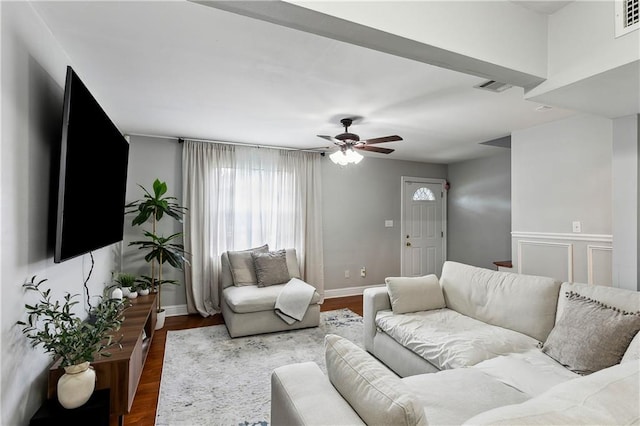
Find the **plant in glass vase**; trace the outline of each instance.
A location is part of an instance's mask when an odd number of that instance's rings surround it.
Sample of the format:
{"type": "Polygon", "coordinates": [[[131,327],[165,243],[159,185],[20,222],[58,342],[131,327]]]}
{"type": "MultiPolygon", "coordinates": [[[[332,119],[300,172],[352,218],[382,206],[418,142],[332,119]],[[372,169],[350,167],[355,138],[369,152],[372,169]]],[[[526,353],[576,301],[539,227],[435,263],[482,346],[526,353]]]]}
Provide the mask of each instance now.
{"type": "Polygon", "coordinates": [[[153,183],[153,191],[151,192],[139,184],[144,192],[144,198],[126,204],[126,214],[135,213],[136,215],[132,221],[132,226],[141,226],[147,222],[151,222],[151,231],[146,230],[142,233],[147,239],[129,242],[129,246],[135,246],[146,252],[144,258],[146,262],[150,264],[150,275],[141,278],[152,290],[158,292],[157,303],[158,323],[156,328],[162,328],[164,321],[164,311],[161,300],[161,290],[163,285],[168,284],[178,285],[177,280],[163,279],[163,265],[167,263],[176,269],[183,270],[184,263],[188,261],[185,256],[184,245],[179,242],[182,232],[173,233],[167,237],[157,234],[158,223],[167,215],[182,224],[183,216],[187,209],[176,203],[176,197],[166,196],[167,190],[167,184],[157,179],[153,183]]]}

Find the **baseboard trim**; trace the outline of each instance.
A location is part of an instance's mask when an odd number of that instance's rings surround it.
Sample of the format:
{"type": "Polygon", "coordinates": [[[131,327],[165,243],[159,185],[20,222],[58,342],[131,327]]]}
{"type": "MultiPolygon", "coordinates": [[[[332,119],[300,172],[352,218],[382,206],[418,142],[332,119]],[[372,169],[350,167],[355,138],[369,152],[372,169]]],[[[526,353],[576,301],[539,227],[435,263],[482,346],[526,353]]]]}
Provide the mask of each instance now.
{"type": "Polygon", "coordinates": [[[385,286],[385,284],[378,284],[376,285],[363,286],[355,287],[350,287],[338,289],[332,289],[324,291],[324,298],[326,299],[351,296],[362,295],[366,288],[372,288],[385,286]]]}
{"type": "Polygon", "coordinates": [[[186,303],[182,305],[177,305],[165,306],[164,308],[166,312],[166,317],[188,315],[188,311],[186,303]]]}

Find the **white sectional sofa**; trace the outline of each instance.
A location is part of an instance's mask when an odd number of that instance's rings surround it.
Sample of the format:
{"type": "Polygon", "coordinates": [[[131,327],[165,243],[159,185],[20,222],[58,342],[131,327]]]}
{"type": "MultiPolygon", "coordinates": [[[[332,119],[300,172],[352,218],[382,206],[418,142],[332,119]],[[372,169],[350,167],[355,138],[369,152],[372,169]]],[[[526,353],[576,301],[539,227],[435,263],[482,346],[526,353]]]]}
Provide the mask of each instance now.
{"type": "Polygon", "coordinates": [[[271,420],[273,425],[406,424],[634,424],[640,423],[640,336],[640,292],[584,284],[562,283],[548,278],[493,271],[453,262],[446,262],[441,277],[388,278],[386,288],[366,289],[364,297],[364,345],[369,353],[339,336],[327,336],[325,344],[327,376],[313,362],[279,367],[272,373],[272,399],[271,420]]]}

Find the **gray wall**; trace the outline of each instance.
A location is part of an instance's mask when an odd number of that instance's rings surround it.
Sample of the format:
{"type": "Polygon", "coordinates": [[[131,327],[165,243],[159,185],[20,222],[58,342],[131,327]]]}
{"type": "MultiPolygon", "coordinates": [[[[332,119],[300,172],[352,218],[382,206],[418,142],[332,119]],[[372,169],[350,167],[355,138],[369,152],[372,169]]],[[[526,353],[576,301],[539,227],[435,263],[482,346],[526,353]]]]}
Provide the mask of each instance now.
{"type": "MultiPolygon", "coordinates": [[[[33,6],[25,2],[4,2],[0,5],[1,71],[1,134],[0,164],[2,200],[0,214],[0,271],[1,381],[2,385],[0,415],[0,425],[25,425],[45,398],[48,368],[52,359],[39,347],[33,349],[15,322],[26,319],[24,304],[36,302],[33,294],[25,295],[21,285],[36,274],[39,279],[47,279],[53,300],[61,300],[65,293],[83,294],[83,284],[91,267],[90,255],[85,255],[55,265],[48,237],[50,178],[53,146],[59,144],[63,92],[66,66],[72,63],[33,10],[33,6]]],[[[111,279],[117,247],[111,246],[93,252],[96,266],[88,283],[90,294],[97,296],[111,279]]],[[[74,311],[82,317],[87,317],[83,296],[74,311]]],[[[99,188],[91,188],[96,191],[87,194],[87,201],[90,206],[95,195],[99,196],[99,188]]],[[[81,76],[82,70],[76,69],[81,76]]]]}
{"type": "Polygon", "coordinates": [[[639,223],[640,201],[639,191],[640,185],[640,127],[638,114],[613,120],[613,197],[615,201],[613,205],[613,239],[615,243],[613,250],[613,282],[615,286],[635,290],[640,290],[640,271],[638,267],[640,251],[639,243],[640,239],[640,227],[639,223]]]}
{"type": "Polygon", "coordinates": [[[448,171],[448,180],[451,186],[448,195],[448,259],[481,267],[495,269],[494,261],[511,260],[511,165],[510,150],[505,148],[496,148],[496,154],[488,157],[450,164],[448,171]]]}
{"type": "MultiPolygon", "coordinates": [[[[168,188],[167,196],[173,196],[177,198],[176,202],[182,206],[182,168],[181,161],[182,145],[175,139],[157,138],[133,136],[130,139],[130,148],[128,174],[127,195],[126,200],[129,202],[143,198],[144,191],[137,185],[141,185],[151,192],[153,181],[157,178],[166,183],[168,188]]],[[[134,247],[128,247],[129,242],[140,239],[144,230],[151,230],[151,223],[141,226],[131,227],[131,221],[135,215],[128,215],[125,220],[125,228],[123,266],[124,271],[140,275],[150,275],[149,264],[144,261],[144,252],[134,247]]],[[[163,268],[163,279],[176,279],[181,285],[165,285],[162,290],[162,306],[186,305],[186,296],[184,286],[184,273],[166,264],[163,268]]],[[[158,225],[157,234],[167,236],[183,230],[182,224],[167,216],[158,225]]]]}
{"type": "Polygon", "coordinates": [[[323,200],[323,234],[325,291],[383,283],[386,276],[396,276],[400,274],[400,256],[401,238],[400,231],[401,209],[401,176],[433,178],[446,178],[447,165],[431,164],[366,157],[359,164],[345,167],[337,166],[325,157],[322,170],[323,200]],[[385,229],[384,220],[393,220],[394,227],[385,229]],[[359,270],[364,266],[368,272],[365,278],[360,277],[359,270]],[[345,278],[344,270],[350,270],[350,278],[345,278]]]}
{"type": "Polygon", "coordinates": [[[612,121],[605,118],[584,114],[512,133],[512,251],[514,263],[514,272],[549,276],[566,281],[611,285],[612,205],[612,121]],[[581,232],[573,232],[572,221],[581,221],[581,232]]]}

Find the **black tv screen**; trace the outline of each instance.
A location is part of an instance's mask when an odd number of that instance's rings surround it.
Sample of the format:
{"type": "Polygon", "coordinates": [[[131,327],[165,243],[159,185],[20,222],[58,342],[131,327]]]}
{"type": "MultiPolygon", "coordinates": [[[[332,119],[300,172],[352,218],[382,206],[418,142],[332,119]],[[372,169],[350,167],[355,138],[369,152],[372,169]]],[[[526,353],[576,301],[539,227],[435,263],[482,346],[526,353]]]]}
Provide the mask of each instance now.
{"type": "Polygon", "coordinates": [[[63,109],[63,120],[61,141],[57,199],[54,262],[58,263],[120,241],[123,237],[125,199],[129,144],[71,67],[67,67],[63,109]]]}

